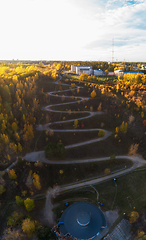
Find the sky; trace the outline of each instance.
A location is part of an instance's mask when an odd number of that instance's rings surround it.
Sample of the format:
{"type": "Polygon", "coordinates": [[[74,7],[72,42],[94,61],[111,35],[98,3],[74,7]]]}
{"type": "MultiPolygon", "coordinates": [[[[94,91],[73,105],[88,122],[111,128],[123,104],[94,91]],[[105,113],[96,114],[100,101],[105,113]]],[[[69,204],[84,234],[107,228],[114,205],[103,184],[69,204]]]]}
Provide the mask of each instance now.
{"type": "Polygon", "coordinates": [[[24,0],[0,0],[0,20],[1,24],[0,33],[0,60],[46,60],[93,61],[121,61],[146,62],[146,0],[24,0]]]}

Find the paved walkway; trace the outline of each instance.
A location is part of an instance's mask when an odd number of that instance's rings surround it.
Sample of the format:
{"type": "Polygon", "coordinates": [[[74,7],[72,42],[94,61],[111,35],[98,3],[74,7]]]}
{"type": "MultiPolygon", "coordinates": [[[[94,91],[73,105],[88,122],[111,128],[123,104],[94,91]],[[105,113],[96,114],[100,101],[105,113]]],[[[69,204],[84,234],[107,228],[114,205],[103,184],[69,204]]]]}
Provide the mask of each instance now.
{"type": "Polygon", "coordinates": [[[118,217],[119,215],[118,216],[118,211],[115,210],[113,211],[110,210],[110,211],[103,212],[103,213],[105,216],[107,227],[103,229],[101,229],[99,233],[94,239],[94,240],[98,240],[103,239],[103,238],[108,232],[111,227],[118,217]]]}
{"type": "MultiPolygon", "coordinates": [[[[102,130],[106,133],[105,134],[103,137],[99,137],[95,139],[92,139],[88,141],[84,141],[77,144],[72,144],[65,147],[67,149],[75,147],[82,146],[88,144],[93,143],[104,140],[109,137],[112,133],[104,129],[99,128],[89,129],[68,129],[64,130],[58,129],[53,129],[52,130],[51,125],[55,125],[64,123],[73,122],[76,120],[85,120],[85,119],[93,117],[93,116],[102,114],[105,112],[99,111],[94,112],[92,111],[77,111],[77,113],[87,113],[88,115],[88,116],[72,119],[68,120],[52,122],[47,124],[41,125],[36,126],[36,129],[42,131],[42,130],[46,130],[48,131],[53,130],[53,132],[85,132],[98,131],[102,130]]],[[[56,113],[68,113],[67,111],[55,110],[51,109],[55,107],[56,107],[78,103],[78,101],[83,102],[87,101],[90,99],[83,97],[79,96],[78,95],[77,100],[69,102],[56,104],[52,104],[45,107],[44,106],[42,110],[48,111],[56,113]]],[[[60,93],[71,91],[71,89],[67,89],[67,90],[48,92],[48,95],[58,97],[60,97],[61,99],[62,95],[60,93]]],[[[75,85],[73,88],[73,89],[82,88],[75,85]]],[[[71,98],[72,100],[72,96],[63,96],[66,98],[71,98]]],[[[61,84],[69,87],[71,86],[68,84],[61,84]]],[[[70,111],[70,113],[74,113],[74,111],[70,111]]],[[[57,84],[60,79],[55,83],[57,84]]]]}
{"type": "Polygon", "coordinates": [[[128,220],[124,219],[122,219],[120,223],[116,226],[112,232],[113,233],[108,234],[103,240],[118,240],[116,239],[123,240],[132,240],[133,238],[131,232],[130,234],[131,226],[131,225],[128,220]]]}
{"type": "MultiPolygon", "coordinates": [[[[132,161],[133,162],[133,166],[129,168],[117,172],[109,175],[98,178],[92,179],[86,179],[77,183],[69,184],[64,186],[60,186],[60,191],[67,191],[75,188],[79,188],[85,186],[94,184],[105,181],[109,179],[114,178],[118,176],[122,175],[131,171],[135,170],[135,169],[143,166],[146,165],[146,161],[140,156],[130,156],[126,155],[122,156],[116,156],[116,159],[128,159],[132,161]]],[[[92,162],[105,161],[110,160],[110,157],[96,158],[91,159],[73,160],[69,160],[54,161],[46,159],[44,151],[40,151],[36,152],[33,152],[25,155],[23,158],[24,159],[28,161],[33,162],[40,161],[47,164],[68,164],[83,163],[92,162]]]]}

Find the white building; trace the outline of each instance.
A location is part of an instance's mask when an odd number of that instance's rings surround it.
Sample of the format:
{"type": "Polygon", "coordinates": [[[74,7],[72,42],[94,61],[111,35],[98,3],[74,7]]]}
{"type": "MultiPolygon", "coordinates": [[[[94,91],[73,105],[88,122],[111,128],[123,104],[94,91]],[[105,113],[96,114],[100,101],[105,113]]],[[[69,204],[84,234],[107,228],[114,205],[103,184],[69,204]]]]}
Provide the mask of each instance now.
{"type": "Polygon", "coordinates": [[[94,75],[97,76],[102,76],[103,75],[103,71],[100,69],[98,70],[94,70],[94,75]]]}
{"type": "Polygon", "coordinates": [[[87,73],[89,75],[94,74],[92,67],[93,66],[80,66],[82,65],[79,66],[71,65],[71,72],[76,72],[77,75],[79,75],[87,73]]]}
{"type": "Polygon", "coordinates": [[[92,67],[93,66],[80,66],[82,65],[79,66],[71,65],[71,72],[76,72],[77,75],[79,75],[87,73],[89,75],[101,76],[104,75],[103,71],[101,69],[97,70],[93,70],[92,67]]]}
{"type": "Polygon", "coordinates": [[[115,76],[119,77],[117,76],[123,76],[124,74],[125,73],[121,70],[115,70],[115,72],[114,70],[115,76]]]}
{"type": "Polygon", "coordinates": [[[146,65],[144,63],[141,67],[142,70],[145,70],[146,69],[146,65]]]}
{"type": "Polygon", "coordinates": [[[77,67],[79,66],[71,65],[71,72],[76,72],[76,67],[77,67]]]}
{"type": "Polygon", "coordinates": [[[88,66],[79,67],[81,66],[77,67],[76,68],[76,74],[79,75],[87,73],[89,75],[93,74],[93,70],[92,67],[88,66]]]}

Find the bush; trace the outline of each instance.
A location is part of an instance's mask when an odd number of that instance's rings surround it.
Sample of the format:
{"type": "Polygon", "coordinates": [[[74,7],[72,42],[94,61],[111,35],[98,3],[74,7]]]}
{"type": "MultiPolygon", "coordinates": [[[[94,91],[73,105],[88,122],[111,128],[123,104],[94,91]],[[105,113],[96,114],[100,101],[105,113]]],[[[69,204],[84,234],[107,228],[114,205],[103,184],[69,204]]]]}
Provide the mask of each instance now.
{"type": "Polygon", "coordinates": [[[129,217],[129,222],[132,223],[136,222],[139,216],[139,213],[135,211],[133,211],[128,215],[129,217]]]}
{"type": "Polygon", "coordinates": [[[47,226],[42,226],[38,231],[37,237],[38,235],[39,240],[54,239],[56,239],[56,237],[54,233],[52,233],[51,228],[47,226]]]}
{"type": "Polygon", "coordinates": [[[127,121],[126,123],[123,121],[120,127],[120,131],[123,133],[126,133],[127,131],[127,121]]]}
{"type": "Polygon", "coordinates": [[[91,97],[93,98],[96,97],[96,93],[94,89],[91,93],[91,97]]]}
{"type": "Polygon", "coordinates": [[[104,171],[105,174],[109,174],[110,173],[110,169],[108,168],[107,167],[104,171]]]}
{"type": "Polygon", "coordinates": [[[10,179],[14,180],[18,177],[17,176],[15,172],[14,169],[10,169],[12,170],[8,170],[8,174],[10,179]]]}
{"type": "Polygon", "coordinates": [[[24,205],[24,201],[20,196],[16,196],[15,198],[16,200],[16,204],[21,207],[24,205]]]}
{"type": "Polygon", "coordinates": [[[110,160],[115,160],[116,158],[115,154],[113,154],[110,156],[110,160]]]}
{"type": "Polygon", "coordinates": [[[102,130],[101,129],[98,133],[98,137],[103,137],[105,134],[106,133],[102,130]]]}
{"type": "Polygon", "coordinates": [[[23,214],[22,213],[14,212],[13,213],[11,217],[10,215],[7,219],[7,225],[14,226],[18,224],[18,225],[21,224],[21,219],[23,218],[23,214]]]}
{"type": "Polygon", "coordinates": [[[34,200],[29,198],[28,197],[25,201],[24,199],[24,204],[27,211],[32,211],[34,209],[35,205],[34,200]]]}
{"type": "Polygon", "coordinates": [[[40,190],[41,189],[40,178],[38,174],[37,173],[33,173],[33,181],[34,187],[38,190],[40,190]]]}
{"type": "Polygon", "coordinates": [[[23,161],[21,157],[18,157],[17,159],[17,163],[18,165],[22,165],[23,161]]]}
{"type": "Polygon", "coordinates": [[[50,142],[45,148],[45,154],[47,158],[61,158],[61,159],[65,158],[65,153],[66,153],[64,145],[60,142],[56,144],[57,143],[54,143],[50,142]]]}
{"type": "Polygon", "coordinates": [[[0,195],[1,195],[7,190],[2,186],[4,185],[0,185],[0,195]]]}

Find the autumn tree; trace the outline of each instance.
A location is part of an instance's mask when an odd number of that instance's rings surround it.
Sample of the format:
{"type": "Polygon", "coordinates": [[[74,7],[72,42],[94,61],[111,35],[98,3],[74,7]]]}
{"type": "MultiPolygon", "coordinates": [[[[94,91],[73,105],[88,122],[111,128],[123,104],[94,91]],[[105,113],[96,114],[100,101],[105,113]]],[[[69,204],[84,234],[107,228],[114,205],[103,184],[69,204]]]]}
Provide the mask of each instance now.
{"type": "Polygon", "coordinates": [[[41,189],[40,178],[38,174],[37,173],[33,173],[33,181],[34,187],[38,190],[40,190],[41,189]]]}
{"type": "Polygon", "coordinates": [[[15,198],[16,200],[16,204],[21,207],[24,205],[24,201],[20,196],[16,196],[15,198]]]}
{"type": "Polygon", "coordinates": [[[136,222],[137,218],[138,220],[139,214],[139,213],[135,211],[133,211],[128,215],[129,217],[129,222],[132,223],[136,222]]]}
{"type": "Polygon", "coordinates": [[[28,145],[34,137],[33,128],[34,127],[30,124],[25,124],[24,127],[24,131],[23,138],[26,144],[28,145]]]}
{"type": "Polygon", "coordinates": [[[120,131],[123,133],[126,133],[127,131],[127,124],[128,126],[127,122],[125,122],[123,121],[120,127],[120,131]]]}
{"type": "Polygon", "coordinates": [[[24,216],[23,215],[20,211],[19,213],[15,211],[16,212],[11,213],[13,214],[7,218],[7,225],[14,226],[17,224],[19,224],[20,219],[24,216]]]}
{"type": "Polygon", "coordinates": [[[27,234],[28,237],[32,237],[32,236],[35,232],[36,227],[35,226],[35,221],[31,220],[28,218],[27,218],[23,220],[22,224],[22,228],[23,232],[27,234]]]}
{"type": "Polygon", "coordinates": [[[10,179],[14,180],[18,177],[17,176],[14,169],[9,170],[8,168],[8,174],[10,179]]]}
{"type": "Polygon", "coordinates": [[[104,171],[105,174],[109,174],[110,173],[110,169],[108,168],[107,167],[104,171]]]}
{"type": "Polygon", "coordinates": [[[13,122],[12,125],[12,129],[15,133],[17,131],[18,127],[16,122],[13,122]]]}
{"type": "Polygon", "coordinates": [[[91,97],[93,98],[96,97],[96,93],[94,89],[91,93],[91,97]]]}
{"type": "Polygon", "coordinates": [[[75,129],[79,127],[77,118],[74,122],[74,125],[73,126],[75,129]]]}
{"type": "Polygon", "coordinates": [[[137,234],[137,238],[136,236],[135,240],[137,239],[142,240],[146,239],[146,236],[144,231],[140,230],[138,230],[137,234]]]}
{"type": "Polygon", "coordinates": [[[0,184],[0,195],[2,195],[6,190],[3,185],[0,184]]]}
{"type": "Polygon", "coordinates": [[[24,234],[19,230],[17,230],[13,228],[14,229],[10,228],[6,228],[8,229],[5,229],[4,234],[3,232],[2,240],[25,240],[26,239],[26,235],[25,237],[24,234]]]}
{"type": "Polygon", "coordinates": [[[34,209],[35,205],[34,200],[29,198],[28,197],[25,201],[24,199],[24,204],[27,211],[32,211],[34,209]]]}
{"type": "Polygon", "coordinates": [[[139,144],[131,144],[129,151],[128,155],[129,154],[130,155],[136,155],[136,154],[138,150],[139,144]]]}
{"type": "Polygon", "coordinates": [[[103,137],[105,135],[105,131],[103,130],[99,130],[98,135],[98,137],[103,137]]]}

